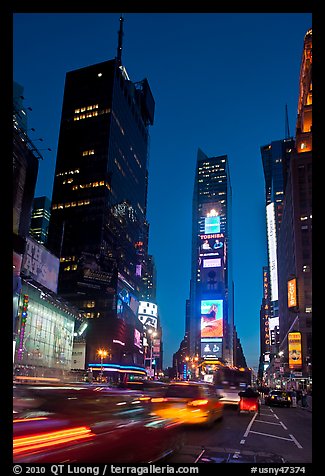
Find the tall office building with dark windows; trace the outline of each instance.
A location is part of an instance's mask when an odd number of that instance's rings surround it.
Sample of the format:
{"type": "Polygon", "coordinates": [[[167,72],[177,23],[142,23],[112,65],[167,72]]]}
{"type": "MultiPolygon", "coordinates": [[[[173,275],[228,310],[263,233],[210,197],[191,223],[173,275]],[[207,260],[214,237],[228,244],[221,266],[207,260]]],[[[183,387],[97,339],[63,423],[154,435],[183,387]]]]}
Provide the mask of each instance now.
{"type": "Polygon", "coordinates": [[[51,203],[48,197],[43,196],[41,197],[35,197],[33,203],[33,208],[32,212],[30,230],[30,234],[35,240],[41,244],[44,244],[47,240],[48,230],[51,211],[51,203]]]}
{"type": "Polygon", "coordinates": [[[88,319],[86,363],[98,361],[97,349],[102,348],[108,349],[110,357],[113,361],[139,364],[143,362],[142,348],[135,344],[135,329],[142,333],[142,326],[136,316],[139,300],[143,292],[143,279],[147,274],[148,240],[149,226],[146,218],[147,206],[149,126],[153,124],[155,103],[147,79],[137,82],[131,81],[121,61],[122,22],[120,25],[117,58],[69,72],[66,77],[52,200],[48,247],[60,257],[59,293],[87,314],[88,319]]]}
{"type": "Polygon", "coordinates": [[[279,306],[278,301],[278,260],[277,256],[278,238],[283,212],[284,195],[287,182],[291,155],[295,145],[295,142],[293,138],[288,137],[281,140],[273,141],[269,144],[265,145],[260,148],[264,173],[265,183],[265,197],[268,251],[268,276],[270,287],[270,294],[268,298],[268,320],[269,342],[268,351],[265,355],[265,364],[269,363],[270,354],[274,354],[278,351],[280,340],[279,306]]]}
{"type": "Polygon", "coordinates": [[[215,157],[207,157],[199,148],[198,152],[193,197],[192,224],[192,252],[190,298],[190,309],[186,332],[188,337],[190,353],[198,355],[203,361],[207,363],[221,359],[233,366],[234,354],[233,344],[234,340],[234,316],[232,266],[231,215],[232,195],[228,159],[226,155],[215,157]]]}

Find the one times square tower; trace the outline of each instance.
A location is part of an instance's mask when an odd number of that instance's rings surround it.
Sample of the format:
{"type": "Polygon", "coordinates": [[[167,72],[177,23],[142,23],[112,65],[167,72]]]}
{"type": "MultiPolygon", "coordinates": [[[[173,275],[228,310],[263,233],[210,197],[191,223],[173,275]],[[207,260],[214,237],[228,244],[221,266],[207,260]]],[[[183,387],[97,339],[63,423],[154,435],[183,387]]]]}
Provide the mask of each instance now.
{"type": "Polygon", "coordinates": [[[98,361],[98,349],[108,349],[110,360],[120,363],[143,364],[141,345],[135,345],[135,332],[143,332],[141,323],[137,318],[138,303],[143,293],[143,278],[146,274],[148,250],[148,224],[146,220],[147,203],[149,126],[153,124],[155,103],[147,79],[137,82],[131,81],[121,61],[123,26],[123,19],[121,16],[117,54],[114,59],[69,72],[66,76],[52,200],[52,207],[49,231],[48,246],[60,259],[60,269],[58,294],[78,307],[89,318],[86,336],[86,363],[98,361]]]}
{"type": "Polygon", "coordinates": [[[198,355],[201,361],[208,365],[219,360],[223,361],[229,365],[233,365],[234,355],[234,320],[232,266],[231,251],[232,247],[231,236],[231,207],[232,197],[228,159],[226,155],[214,157],[207,157],[199,148],[198,152],[193,197],[192,222],[192,262],[190,296],[190,319],[187,321],[190,353],[198,355]]]}

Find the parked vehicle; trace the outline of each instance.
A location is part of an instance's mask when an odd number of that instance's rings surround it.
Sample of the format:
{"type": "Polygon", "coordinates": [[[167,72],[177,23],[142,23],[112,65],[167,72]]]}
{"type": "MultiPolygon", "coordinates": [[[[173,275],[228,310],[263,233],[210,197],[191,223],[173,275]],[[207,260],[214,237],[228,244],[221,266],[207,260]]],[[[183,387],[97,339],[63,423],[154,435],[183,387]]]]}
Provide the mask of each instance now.
{"type": "Polygon", "coordinates": [[[175,382],[169,384],[161,397],[153,398],[151,400],[153,412],[162,418],[172,419],[185,425],[200,425],[208,427],[212,426],[215,421],[222,419],[223,415],[223,404],[220,400],[220,396],[217,390],[213,385],[191,382],[175,382]]]}
{"type": "Polygon", "coordinates": [[[281,390],[271,390],[265,398],[265,404],[271,406],[283,406],[290,407],[292,404],[292,398],[290,394],[290,392],[281,390]]]}
{"type": "Polygon", "coordinates": [[[132,390],[124,390],[95,385],[90,387],[73,385],[51,386],[28,386],[20,384],[14,386],[13,453],[13,463],[148,463],[158,461],[179,448],[182,440],[179,424],[172,419],[163,419],[151,412],[148,396],[132,390]]]}

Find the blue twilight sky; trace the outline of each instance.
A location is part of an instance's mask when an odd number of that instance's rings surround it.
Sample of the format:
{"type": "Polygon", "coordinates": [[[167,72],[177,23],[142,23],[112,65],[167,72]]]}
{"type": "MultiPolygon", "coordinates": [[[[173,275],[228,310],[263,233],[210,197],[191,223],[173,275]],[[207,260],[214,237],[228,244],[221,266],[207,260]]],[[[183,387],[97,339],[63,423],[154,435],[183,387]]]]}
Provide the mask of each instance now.
{"type": "MultiPolygon", "coordinates": [[[[288,108],[290,133],[294,136],[297,108],[299,75],[304,36],[312,24],[312,13],[124,13],[124,31],[122,61],[132,82],[148,79],[156,104],[154,125],[150,129],[148,215],[150,225],[149,252],[153,254],[157,269],[157,298],[163,330],[164,354],[164,367],[172,364],[172,353],[178,350],[185,328],[185,303],[189,295],[191,251],[191,211],[194,176],[198,147],[209,157],[226,154],[229,159],[233,198],[233,255],[235,298],[235,324],[249,366],[257,367],[260,349],[259,338],[259,314],[262,296],[262,267],[267,264],[264,179],[260,151],[260,146],[285,138],[285,104],[288,108]]],[[[52,152],[44,151],[44,160],[40,162],[36,196],[46,195],[51,199],[65,78],[66,72],[111,59],[116,55],[119,13],[16,13],[13,17],[13,78],[24,87],[25,107],[31,107],[28,125],[37,131],[30,133],[31,139],[44,138],[43,142],[35,142],[41,148],[51,148],[52,152]]]]}

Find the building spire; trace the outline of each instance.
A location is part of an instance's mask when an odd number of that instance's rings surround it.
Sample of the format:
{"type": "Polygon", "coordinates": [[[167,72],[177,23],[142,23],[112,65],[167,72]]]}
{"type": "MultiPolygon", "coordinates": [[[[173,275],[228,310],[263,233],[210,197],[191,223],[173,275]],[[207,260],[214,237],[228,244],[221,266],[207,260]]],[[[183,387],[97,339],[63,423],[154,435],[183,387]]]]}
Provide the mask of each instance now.
{"type": "Polygon", "coordinates": [[[289,139],[290,137],[289,123],[288,116],[288,110],[287,105],[286,103],[285,110],[285,139],[289,139]]]}
{"type": "Polygon", "coordinates": [[[118,38],[117,57],[117,61],[119,65],[120,67],[122,63],[121,59],[122,57],[122,49],[123,31],[123,24],[124,20],[123,15],[122,13],[120,16],[119,22],[120,20],[120,25],[118,33],[118,38]]]}

